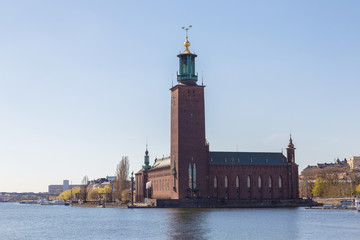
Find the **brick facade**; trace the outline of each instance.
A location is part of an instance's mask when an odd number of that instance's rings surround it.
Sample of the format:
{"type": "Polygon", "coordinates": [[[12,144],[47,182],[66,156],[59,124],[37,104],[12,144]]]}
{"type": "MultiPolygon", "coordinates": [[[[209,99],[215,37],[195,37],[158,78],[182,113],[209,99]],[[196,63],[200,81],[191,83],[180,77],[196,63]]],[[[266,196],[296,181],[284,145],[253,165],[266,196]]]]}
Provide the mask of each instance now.
{"type": "Polygon", "coordinates": [[[173,193],[172,191],[171,198],[175,199],[196,196],[208,196],[206,178],[208,175],[208,164],[207,149],[205,135],[204,86],[197,86],[177,85],[171,89],[171,166],[176,166],[176,173],[173,177],[175,181],[172,181],[173,193]],[[193,170],[196,165],[196,189],[191,194],[189,179],[189,165],[193,170]]]}
{"type": "Polygon", "coordinates": [[[148,169],[144,168],[136,174],[136,201],[141,202],[147,197],[158,199],[220,199],[241,200],[264,199],[298,199],[298,167],[295,162],[295,150],[291,137],[287,150],[287,158],[281,153],[244,153],[210,152],[205,136],[205,121],[204,86],[196,85],[197,77],[195,70],[195,55],[188,50],[190,43],[186,40],[184,53],[178,55],[180,66],[179,84],[171,88],[171,153],[170,158],[156,160],[153,166],[148,169]],[[152,186],[146,190],[146,183],[152,186]]]}

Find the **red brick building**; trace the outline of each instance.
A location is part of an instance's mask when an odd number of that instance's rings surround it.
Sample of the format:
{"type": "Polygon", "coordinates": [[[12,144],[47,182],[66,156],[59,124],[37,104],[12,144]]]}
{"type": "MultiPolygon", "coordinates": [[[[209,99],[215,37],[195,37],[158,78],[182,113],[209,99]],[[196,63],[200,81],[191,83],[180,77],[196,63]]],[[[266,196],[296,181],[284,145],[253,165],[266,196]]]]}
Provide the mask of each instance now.
{"type": "Polygon", "coordinates": [[[144,198],[165,199],[182,199],[191,198],[204,199],[209,198],[234,199],[298,199],[298,166],[295,162],[295,148],[292,142],[291,135],[286,157],[281,153],[251,152],[217,152],[209,151],[209,145],[206,140],[205,133],[205,121],[204,90],[205,86],[196,84],[198,77],[195,73],[195,59],[197,55],[190,52],[188,36],[184,44],[186,48],[184,52],[179,54],[179,70],[177,78],[178,84],[171,88],[171,156],[160,159],[155,159],[153,166],[149,166],[149,157],[147,149],[143,168],[135,174],[136,202],[143,202],[144,198]]]}

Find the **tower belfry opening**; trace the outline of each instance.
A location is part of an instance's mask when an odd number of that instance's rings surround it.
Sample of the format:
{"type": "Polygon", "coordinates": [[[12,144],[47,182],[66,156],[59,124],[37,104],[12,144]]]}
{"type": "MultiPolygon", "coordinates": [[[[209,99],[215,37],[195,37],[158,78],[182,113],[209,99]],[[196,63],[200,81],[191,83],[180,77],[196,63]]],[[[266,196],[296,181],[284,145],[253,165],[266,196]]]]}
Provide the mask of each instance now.
{"type": "Polygon", "coordinates": [[[195,59],[197,55],[190,52],[189,47],[190,47],[190,43],[188,40],[188,31],[192,26],[191,24],[188,28],[182,27],[186,32],[186,39],[184,43],[185,48],[186,48],[183,52],[176,56],[179,58],[179,71],[177,74],[177,80],[179,84],[190,85],[197,85],[196,83],[198,79],[197,73],[196,75],[195,72],[195,59]]]}

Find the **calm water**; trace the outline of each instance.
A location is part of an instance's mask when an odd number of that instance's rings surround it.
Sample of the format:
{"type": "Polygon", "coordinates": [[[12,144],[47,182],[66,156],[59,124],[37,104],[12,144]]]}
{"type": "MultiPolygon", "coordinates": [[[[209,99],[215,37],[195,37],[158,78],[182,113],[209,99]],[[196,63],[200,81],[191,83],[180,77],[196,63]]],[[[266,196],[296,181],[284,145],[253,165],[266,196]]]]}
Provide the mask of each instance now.
{"type": "Polygon", "coordinates": [[[360,212],[347,210],[308,210],[304,208],[288,209],[184,209],[134,209],[86,208],[57,206],[23,205],[15,203],[0,203],[0,239],[79,239],[83,240],[92,239],[355,239],[359,238],[360,228],[360,212]]]}

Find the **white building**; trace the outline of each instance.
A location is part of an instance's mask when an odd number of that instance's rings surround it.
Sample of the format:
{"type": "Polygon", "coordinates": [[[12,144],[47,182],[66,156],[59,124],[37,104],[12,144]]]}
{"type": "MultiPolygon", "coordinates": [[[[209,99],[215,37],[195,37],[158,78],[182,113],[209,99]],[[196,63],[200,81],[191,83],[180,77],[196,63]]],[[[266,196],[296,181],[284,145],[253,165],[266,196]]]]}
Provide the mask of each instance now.
{"type": "Polygon", "coordinates": [[[350,169],[360,169],[360,156],[353,156],[348,159],[348,163],[350,167],[350,169]]]}

